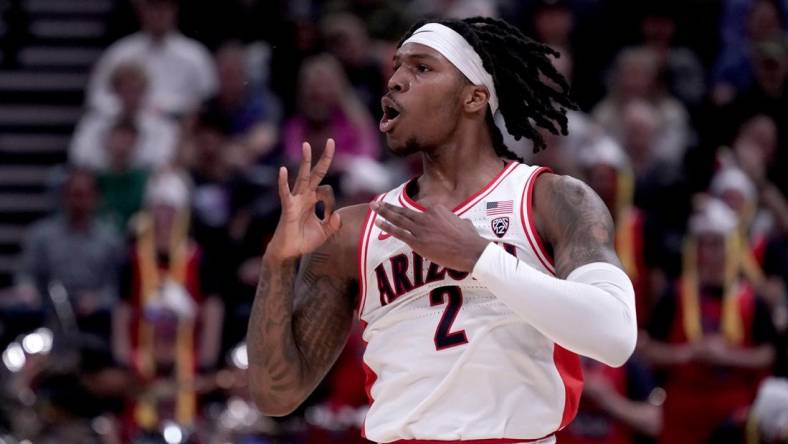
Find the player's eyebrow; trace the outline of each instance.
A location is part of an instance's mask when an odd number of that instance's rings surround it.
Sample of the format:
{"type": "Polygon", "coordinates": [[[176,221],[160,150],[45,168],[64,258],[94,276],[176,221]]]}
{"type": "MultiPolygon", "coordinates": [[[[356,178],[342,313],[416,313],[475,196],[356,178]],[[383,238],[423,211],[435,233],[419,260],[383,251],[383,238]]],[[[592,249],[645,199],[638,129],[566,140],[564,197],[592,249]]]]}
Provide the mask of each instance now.
{"type": "Polygon", "coordinates": [[[392,61],[397,64],[403,57],[412,61],[415,60],[423,60],[437,62],[439,58],[431,54],[425,52],[409,53],[403,55],[398,52],[393,56],[392,61]]]}

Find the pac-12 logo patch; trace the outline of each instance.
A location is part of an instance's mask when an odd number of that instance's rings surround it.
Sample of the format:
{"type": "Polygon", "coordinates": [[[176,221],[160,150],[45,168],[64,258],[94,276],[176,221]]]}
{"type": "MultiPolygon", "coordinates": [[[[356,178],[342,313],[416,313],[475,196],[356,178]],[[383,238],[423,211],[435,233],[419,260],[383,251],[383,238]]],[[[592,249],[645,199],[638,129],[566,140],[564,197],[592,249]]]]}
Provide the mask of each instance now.
{"type": "Polygon", "coordinates": [[[510,222],[508,217],[499,217],[491,221],[491,227],[494,234],[501,238],[503,237],[509,228],[510,222]]]}

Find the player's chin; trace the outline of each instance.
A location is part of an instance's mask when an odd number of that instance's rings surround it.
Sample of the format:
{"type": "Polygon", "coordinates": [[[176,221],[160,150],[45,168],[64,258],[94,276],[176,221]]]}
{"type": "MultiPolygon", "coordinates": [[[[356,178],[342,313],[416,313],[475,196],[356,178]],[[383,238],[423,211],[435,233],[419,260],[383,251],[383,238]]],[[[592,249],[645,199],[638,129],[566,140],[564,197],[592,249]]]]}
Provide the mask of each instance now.
{"type": "Polygon", "coordinates": [[[386,135],[387,145],[390,151],[395,155],[399,157],[404,157],[419,151],[418,145],[411,140],[410,142],[406,139],[394,136],[389,133],[386,135]]]}

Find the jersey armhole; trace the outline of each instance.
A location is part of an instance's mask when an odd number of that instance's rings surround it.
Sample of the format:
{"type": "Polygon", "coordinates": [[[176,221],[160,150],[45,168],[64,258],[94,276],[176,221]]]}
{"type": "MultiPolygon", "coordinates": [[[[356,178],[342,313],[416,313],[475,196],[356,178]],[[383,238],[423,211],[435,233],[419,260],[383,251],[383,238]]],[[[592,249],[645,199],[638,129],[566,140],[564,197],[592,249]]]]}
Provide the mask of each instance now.
{"type": "Polygon", "coordinates": [[[537,167],[531,174],[526,181],[523,191],[520,204],[521,220],[525,234],[529,244],[542,265],[549,273],[555,275],[554,262],[552,256],[547,250],[536,228],[533,213],[533,197],[536,180],[542,173],[553,172],[549,167],[537,167]]]}

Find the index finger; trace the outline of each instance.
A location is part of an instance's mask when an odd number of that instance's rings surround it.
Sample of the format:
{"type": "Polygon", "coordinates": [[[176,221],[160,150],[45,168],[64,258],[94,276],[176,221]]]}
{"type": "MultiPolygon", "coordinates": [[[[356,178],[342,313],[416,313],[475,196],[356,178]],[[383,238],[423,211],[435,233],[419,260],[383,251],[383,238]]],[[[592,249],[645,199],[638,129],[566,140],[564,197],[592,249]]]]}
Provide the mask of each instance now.
{"type": "Polygon", "coordinates": [[[418,228],[415,218],[420,214],[411,210],[394,206],[384,202],[372,202],[369,206],[383,218],[393,224],[412,231],[418,228]]]}
{"type": "Polygon", "coordinates": [[[329,138],[326,143],[324,151],[319,160],[313,169],[310,176],[309,185],[311,189],[315,189],[320,183],[328,172],[331,163],[335,152],[335,143],[333,139],[329,138]]]}

